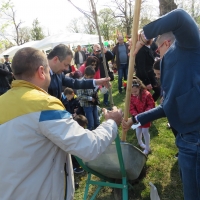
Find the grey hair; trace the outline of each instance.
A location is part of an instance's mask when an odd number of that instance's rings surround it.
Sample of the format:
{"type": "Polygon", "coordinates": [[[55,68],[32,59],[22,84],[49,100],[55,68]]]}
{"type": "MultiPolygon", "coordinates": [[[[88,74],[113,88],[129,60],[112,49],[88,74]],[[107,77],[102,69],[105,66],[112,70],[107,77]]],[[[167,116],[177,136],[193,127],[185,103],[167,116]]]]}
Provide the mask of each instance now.
{"type": "Polygon", "coordinates": [[[171,43],[173,43],[175,39],[175,37],[173,33],[172,32],[168,32],[166,33],[165,33],[161,35],[158,36],[156,43],[158,45],[165,41],[166,40],[170,40],[171,43]]]}

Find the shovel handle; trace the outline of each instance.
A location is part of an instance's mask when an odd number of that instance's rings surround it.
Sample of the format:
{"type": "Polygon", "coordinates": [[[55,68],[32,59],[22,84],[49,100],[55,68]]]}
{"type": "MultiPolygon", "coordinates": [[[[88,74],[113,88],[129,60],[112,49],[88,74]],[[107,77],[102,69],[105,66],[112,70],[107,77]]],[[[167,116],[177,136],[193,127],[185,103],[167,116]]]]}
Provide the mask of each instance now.
{"type": "MultiPolygon", "coordinates": [[[[136,0],[135,3],[134,11],[134,15],[132,29],[132,38],[131,36],[132,43],[132,47],[130,51],[129,65],[128,70],[128,77],[126,91],[125,105],[124,112],[124,118],[127,122],[129,116],[130,98],[131,95],[132,81],[134,71],[135,61],[135,56],[133,56],[134,48],[135,50],[136,43],[138,39],[138,32],[139,22],[140,14],[141,4],[141,0],[136,0]]],[[[122,136],[122,141],[126,141],[126,134],[127,134],[123,129],[122,136]]]]}

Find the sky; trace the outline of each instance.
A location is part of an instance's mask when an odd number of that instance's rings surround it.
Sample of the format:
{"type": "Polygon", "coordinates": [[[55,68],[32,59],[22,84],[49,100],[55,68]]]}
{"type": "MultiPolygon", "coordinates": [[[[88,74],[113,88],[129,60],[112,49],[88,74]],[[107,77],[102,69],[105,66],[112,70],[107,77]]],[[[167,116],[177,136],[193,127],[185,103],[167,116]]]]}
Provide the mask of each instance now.
{"type": "MultiPolygon", "coordinates": [[[[71,5],[68,0],[12,0],[16,14],[17,20],[21,20],[23,22],[22,26],[27,26],[32,27],[32,24],[33,20],[37,18],[45,32],[45,34],[49,34],[51,35],[66,31],[67,31],[67,27],[72,19],[75,18],[80,17],[80,19],[84,15],[71,5]]],[[[88,0],[71,0],[74,4],[84,10],[89,11],[89,5],[88,0]]],[[[106,7],[110,1],[111,0],[95,0],[97,9],[97,11],[106,7]]],[[[158,4],[158,0],[149,0],[151,3],[156,5],[158,4]]],[[[2,0],[0,0],[1,3],[2,0]]]]}

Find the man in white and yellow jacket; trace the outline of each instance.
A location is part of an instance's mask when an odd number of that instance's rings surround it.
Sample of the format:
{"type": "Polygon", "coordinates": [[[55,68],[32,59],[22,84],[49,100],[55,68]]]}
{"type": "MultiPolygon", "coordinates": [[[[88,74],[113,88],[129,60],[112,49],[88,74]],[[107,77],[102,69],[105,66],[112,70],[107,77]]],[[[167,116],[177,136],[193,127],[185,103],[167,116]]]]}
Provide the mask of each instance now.
{"type": "Polygon", "coordinates": [[[0,97],[0,161],[1,165],[0,170],[0,200],[23,200],[27,199],[34,200],[64,200],[64,164],[66,161],[67,167],[67,200],[72,200],[74,192],[73,181],[73,173],[70,154],[76,155],[86,161],[94,159],[103,152],[110,143],[115,139],[117,132],[117,125],[121,123],[122,113],[116,108],[111,112],[105,112],[106,121],[93,131],[86,130],[81,127],[73,120],[71,115],[67,112],[62,104],[57,98],[50,96],[47,92],[50,80],[48,61],[41,51],[28,47],[19,50],[15,55],[12,62],[12,67],[14,75],[16,79],[12,84],[12,88],[6,93],[0,97]]]}

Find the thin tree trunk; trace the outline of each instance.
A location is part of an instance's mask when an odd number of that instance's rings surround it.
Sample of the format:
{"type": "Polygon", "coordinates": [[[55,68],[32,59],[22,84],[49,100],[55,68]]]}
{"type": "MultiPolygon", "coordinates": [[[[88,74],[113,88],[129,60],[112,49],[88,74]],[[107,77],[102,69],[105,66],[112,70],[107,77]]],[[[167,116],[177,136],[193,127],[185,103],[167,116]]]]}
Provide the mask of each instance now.
{"type": "MultiPolygon", "coordinates": [[[[96,10],[96,8],[93,0],[90,0],[91,5],[92,9],[92,12],[93,16],[96,26],[99,38],[99,42],[101,47],[102,57],[103,55],[103,61],[104,69],[106,77],[110,77],[108,75],[108,72],[106,62],[105,55],[103,51],[104,50],[104,46],[102,42],[100,31],[98,23],[97,15],[96,10]]],[[[112,106],[114,105],[112,95],[112,90],[110,86],[109,88],[110,104],[112,106]]]]}

